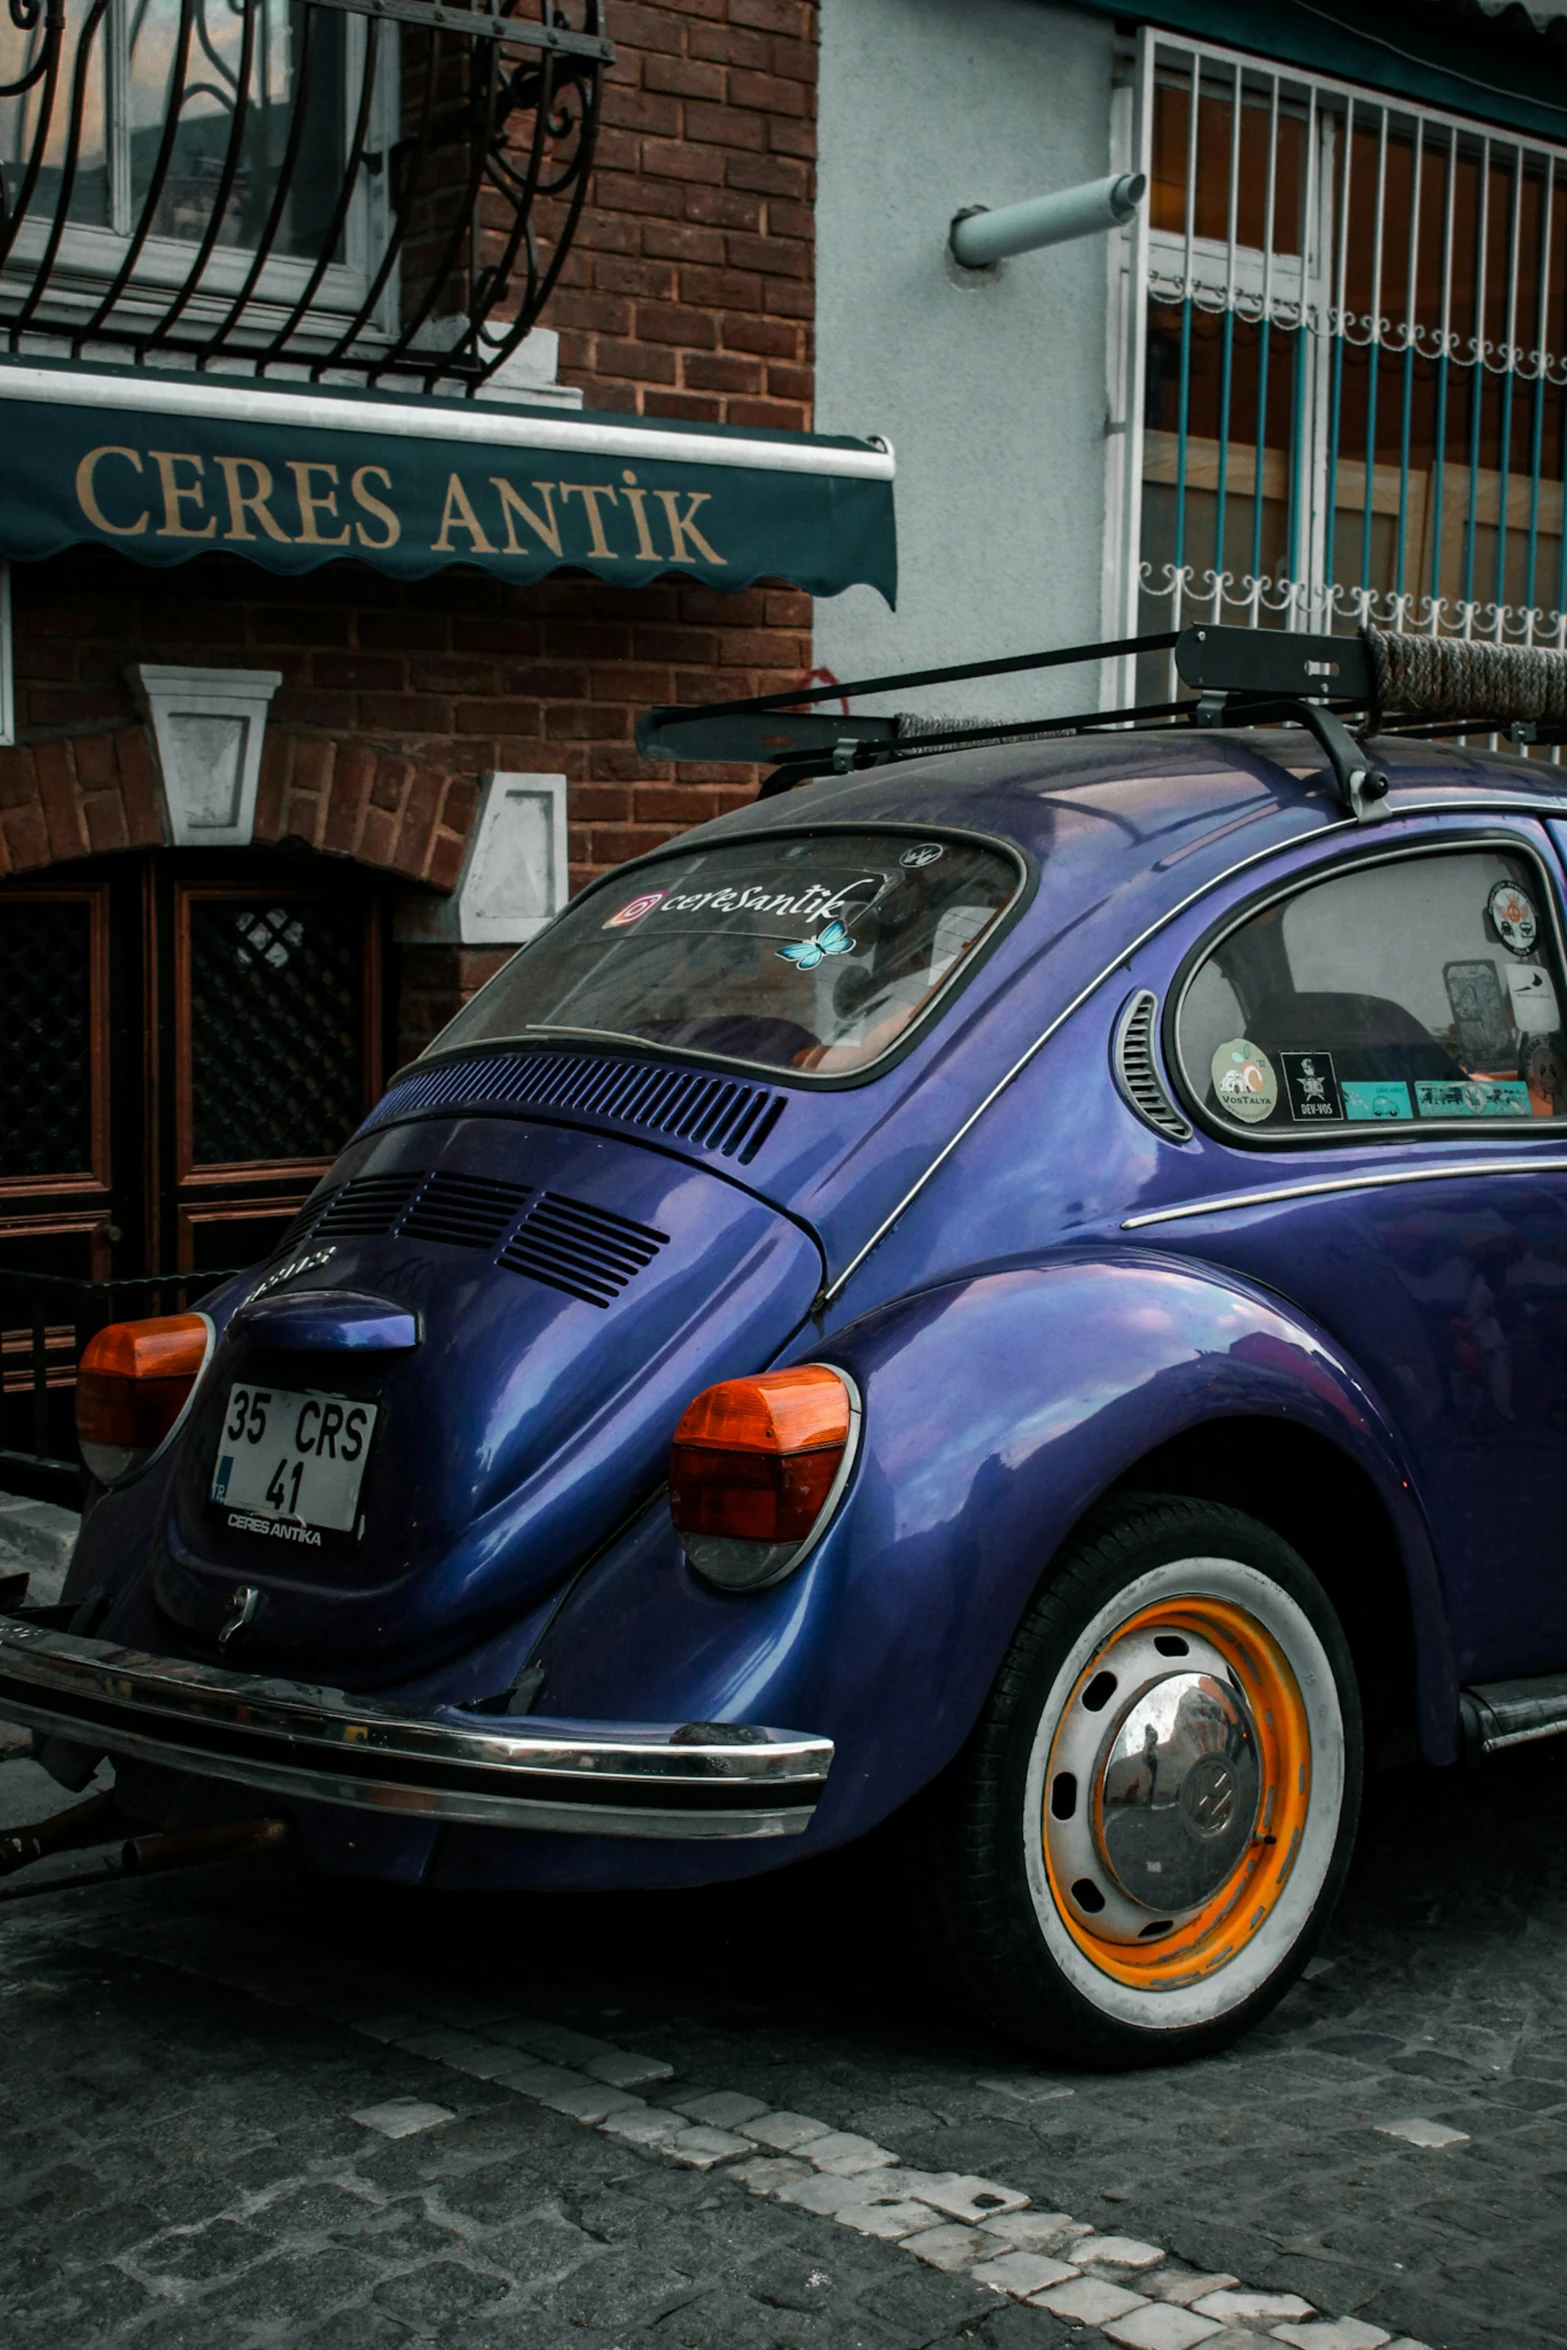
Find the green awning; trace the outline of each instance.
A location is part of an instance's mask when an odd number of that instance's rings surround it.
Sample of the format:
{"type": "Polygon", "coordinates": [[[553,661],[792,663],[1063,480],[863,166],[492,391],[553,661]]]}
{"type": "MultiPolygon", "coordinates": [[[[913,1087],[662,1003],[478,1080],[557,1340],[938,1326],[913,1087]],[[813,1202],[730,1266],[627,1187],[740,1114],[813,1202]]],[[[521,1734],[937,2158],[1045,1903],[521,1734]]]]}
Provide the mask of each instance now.
{"type": "Polygon", "coordinates": [[[630,588],[674,572],[720,590],[741,590],[761,578],[783,578],[818,596],[868,583],[892,603],[897,589],[891,451],[854,439],[673,423],[543,408],[326,390],[146,369],[138,373],[15,361],[0,363],[0,557],[29,562],[85,543],[164,567],[219,549],[286,576],[346,557],[410,580],[462,563],[521,584],[570,568],[630,588]]]}

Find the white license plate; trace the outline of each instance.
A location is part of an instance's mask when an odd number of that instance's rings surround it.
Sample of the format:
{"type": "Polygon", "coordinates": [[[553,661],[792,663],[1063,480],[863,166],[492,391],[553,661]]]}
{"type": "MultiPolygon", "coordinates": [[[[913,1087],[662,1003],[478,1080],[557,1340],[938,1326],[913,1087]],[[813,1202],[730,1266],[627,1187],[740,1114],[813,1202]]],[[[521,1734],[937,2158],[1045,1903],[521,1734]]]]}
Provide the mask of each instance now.
{"type": "Polygon", "coordinates": [[[230,1391],[210,1492],[211,1501],[228,1509],[232,1526],[238,1518],[254,1521],[256,1531],[270,1531],[274,1526],[352,1533],[356,1525],[360,1488],[377,1413],[376,1405],[343,1396],[237,1384],[230,1391]]]}

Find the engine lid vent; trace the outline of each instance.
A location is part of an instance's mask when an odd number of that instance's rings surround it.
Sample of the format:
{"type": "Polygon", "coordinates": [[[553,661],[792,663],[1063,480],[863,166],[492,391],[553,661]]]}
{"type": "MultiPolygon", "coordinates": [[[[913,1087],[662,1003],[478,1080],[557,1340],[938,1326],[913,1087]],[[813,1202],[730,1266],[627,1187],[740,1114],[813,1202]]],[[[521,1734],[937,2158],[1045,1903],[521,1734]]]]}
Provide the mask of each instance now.
{"type": "Polygon", "coordinates": [[[604,1209],[558,1194],[543,1192],[497,1260],[501,1266],[601,1308],[609,1306],[635,1276],[653,1261],[669,1236],[604,1209]]]}
{"type": "Polygon", "coordinates": [[[748,1165],[779,1122],[788,1097],[769,1088],[718,1075],[626,1058],[543,1051],[471,1056],[413,1072],[393,1086],[361,1131],[368,1131],[419,1112],[533,1104],[599,1116],[686,1141],[748,1165]]]}
{"type": "Polygon", "coordinates": [[[531,1193],[530,1186],[436,1170],[423,1185],[398,1227],[399,1237],[489,1250],[496,1246],[513,1225],[522,1206],[531,1193]]]}
{"type": "Polygon", "coordinates": [[[1162,1137],[1182,1144],[1192,1138],[1192,1128],[1169,1097],[1159,1073],[1154,1051],[1154,1026],[1158,1000],[1151,990],[1138,990],[1128,999],[1119,1016],[1112,1044],[1112,1069],[1119,1092],[1136,1115],[1162,1137]]]}
{"type": "Polygon", "coordinates": [[[329,1195],[311,1229],[312,1238],[378,1237],[392,1232],[424,1179],[423,1171],[362,1176],[352,1179],[329,1195]]]}

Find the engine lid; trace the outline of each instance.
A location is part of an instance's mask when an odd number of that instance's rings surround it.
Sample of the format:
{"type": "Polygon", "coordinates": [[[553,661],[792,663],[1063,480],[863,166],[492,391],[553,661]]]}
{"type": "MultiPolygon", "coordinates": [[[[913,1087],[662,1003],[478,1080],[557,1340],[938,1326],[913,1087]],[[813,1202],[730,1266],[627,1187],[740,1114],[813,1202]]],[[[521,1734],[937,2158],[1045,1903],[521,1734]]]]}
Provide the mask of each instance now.
{"type": "Polygon", "coordinates": [[[353,1147],[333,1172],[331,1198],[303,1246],[263,1273],[224,1331],[181,1438],[152,1576],[156,1602],[178,1635],[211,1654],[226,1629],[225,1661],[368,1687],[456,1652],[538,1602],[658,1489],[679,1412],[702,1386],[770,1362],[806,1317],[822,1283],[822,1258],[812,1235],[734,1181],[638,1144],[549,1125],[478,1118],[394,1128],[353,1147]],[[359,1476],[334,1470],[351,1524],[305,1522],[333,1509],[285,1473],[273,1503],[256,1502],[271,1456],[251,1459],[246,1507],[227,1500],[246,1415],[258,1412],[283,1465],[336,1428],[368,1439],[359,1476]],[[238,1588],[261,1595],[234,1632],[238,1588]]]}

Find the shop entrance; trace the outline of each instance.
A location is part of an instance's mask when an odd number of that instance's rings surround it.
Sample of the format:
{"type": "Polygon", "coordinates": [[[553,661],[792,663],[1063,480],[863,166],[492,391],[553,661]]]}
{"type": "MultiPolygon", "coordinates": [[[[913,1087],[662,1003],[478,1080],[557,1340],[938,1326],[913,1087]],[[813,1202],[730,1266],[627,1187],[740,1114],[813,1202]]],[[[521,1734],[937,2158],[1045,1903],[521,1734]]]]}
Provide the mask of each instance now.
{"type": "Polygon", "coordinates": [[[384,1085],[382,947],[385,910],[381,886],[352,866],[325,871],[251,851],[224,858],[167,851],[77,864],[0,887],[0,1344],[3,1353],[0,1482],[28,1482],[11,1474],[22,1456],[69,1460],[70,1389],[84,1333],[120,1315],[178,1310],[204,1285],[179,1279],[247,1265],[266,1254],[384,1085]]]}
{"type": "Polygon", "coordinates": [[[318,877],[289,860],[247,853],[226,859],[163,852],[82,865],[0,888],[0,1262],[96,1280],[242,1266],[266,1252],[379,1092],[383,1079],[380,890],[353,867],[318,877]]]}

